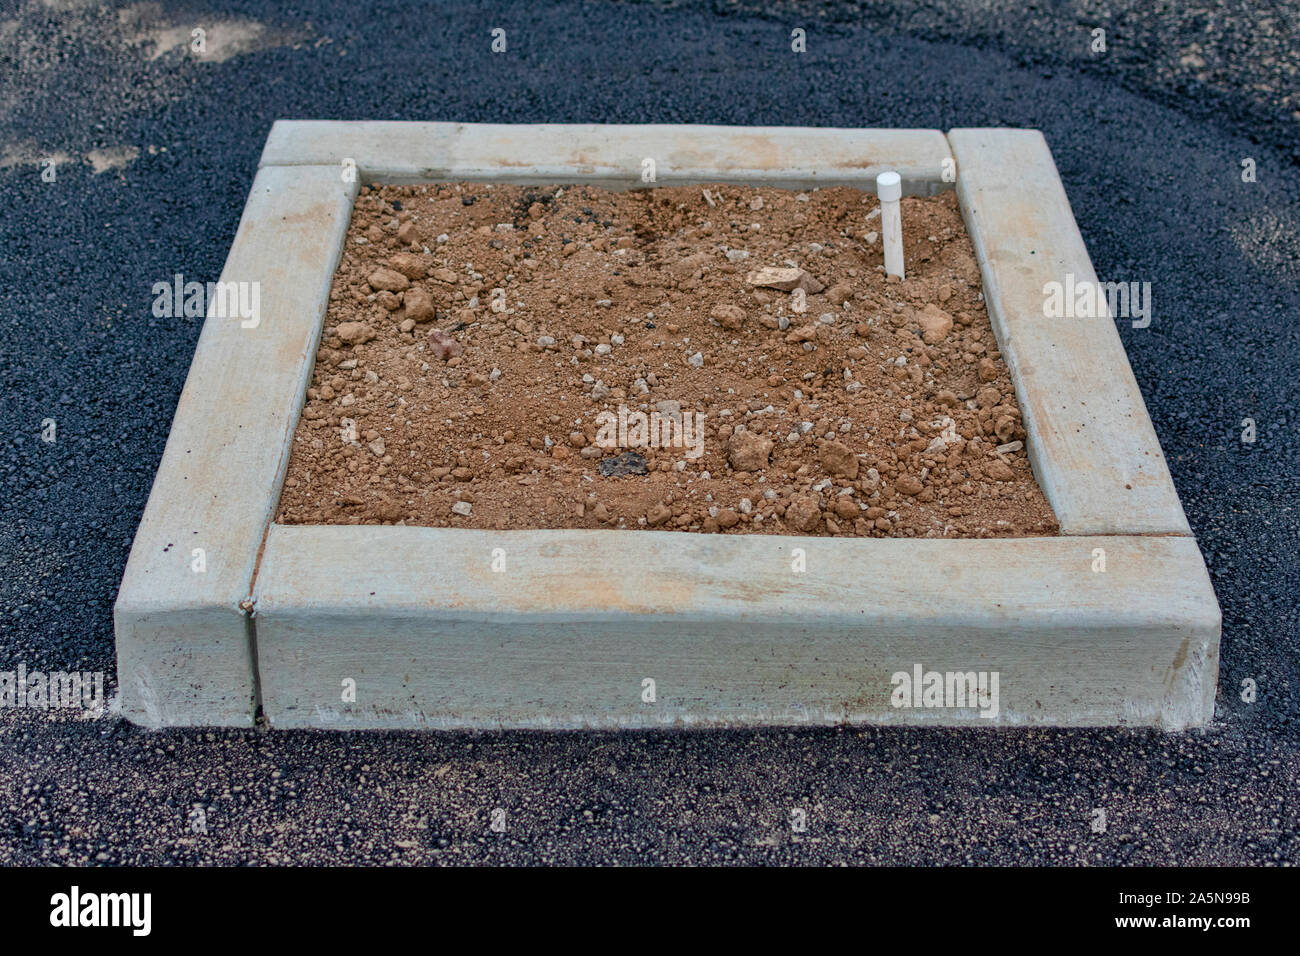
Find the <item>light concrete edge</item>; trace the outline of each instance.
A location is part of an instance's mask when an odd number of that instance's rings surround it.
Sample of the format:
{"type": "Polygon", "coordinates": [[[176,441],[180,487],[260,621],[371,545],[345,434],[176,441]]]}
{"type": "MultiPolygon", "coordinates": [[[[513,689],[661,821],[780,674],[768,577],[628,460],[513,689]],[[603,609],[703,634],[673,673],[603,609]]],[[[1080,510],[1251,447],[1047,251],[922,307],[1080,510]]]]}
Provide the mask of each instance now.
{"type": "Polygon", "coordinates": [[[943,181],[944,164],[952,159],[946,138],[940,130],[839,129],[807,127],[744,127],[677,124],[477,124],[421,122],[278,121],[273,125],[260,161],[261,166],[306,164],[319,165],[353,163],[363,182],[405,183],[463,179],[542,184],[580,181],[615,188],[648,185],[641,178],[646,159],[655,161],[655,186],[727,181],[760,183],[790,188],[849,184],[874,187],[875,175],[890,168],[899,171],[907,194],[928,194],[951,187],[943,181]]]}
{"type": "Polygon", "coordinates": [[[256,561],[279,496],[291,436],[299,415],[323,322],[329,291],[357,187],[343,181],[334,167],[265,168],[256,175],[220,280],[257,291],[258,313],[248,318],[208,312],[175,413],[164,452],[126,566],[113,611],[122,714],[143,726],[253,725],[257,693],[248,610],[256,561]]]}
{"type": "Polygon", "coordinates": [[[1207,724],[1213,716],[1221,617],[1195,541],[1176,537],[842,540],[778,535],[704,536],[648,531],[476,531],[432,528],[274,525],[269,536],[257,587],[257,616],[265,714],[272,727],[564,728],[869,723],[1086,726],[1100,724],[1145,725],[1174,730],[1207,724]],[[994,720],[954,711],[897,710],[889,705],[889,674],[918,664],[928,669],[1001,672],[1004,708],[994,720]],[[657,681],[663,706],[645,707],[634,691],[647,676],[657,681]],[[792,571],[793,549],[802,549],[807,571],[792,571]],[[1106,549],[1106,572],[1093,571],[1097,547],[1106,549]],[[350,679],[358,695],[355,705],[342,699],[350,679]],[[347,563],[318,560],[321,554],[347,554],[347,563]]]}
{"type": "Polygon", "coordinates": [[[1043,310],[1047,282],[1097,284],[1097,278],[1046,141],[1038,130],[998,129],[953,129],[947,134],[957,163],[957,196],[979,261],[987,308],[1001,351],[1011,372],[1029,439],[1026,443],[1034,472],[1066,535],[1121,534],[1192,534],[1115,322],[1109,315],[1086,318],[1046,318],[1043,310]]]}

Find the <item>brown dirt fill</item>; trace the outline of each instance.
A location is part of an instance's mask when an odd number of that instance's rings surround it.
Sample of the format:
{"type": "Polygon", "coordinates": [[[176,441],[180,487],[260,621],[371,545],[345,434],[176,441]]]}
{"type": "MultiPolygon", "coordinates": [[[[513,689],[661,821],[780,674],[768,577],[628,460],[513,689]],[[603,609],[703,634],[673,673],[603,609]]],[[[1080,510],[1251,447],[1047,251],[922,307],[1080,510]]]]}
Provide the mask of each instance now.
{"type": "Polygon", "coordinates": [[[849,186],[799,192],[729,185],[662,187],[621,192],[586,186],[553,187],[449,183],[363,188],[353,212],[302,417],[295,432],[278,521],[310,524],[407,524],[488,529],[649,528],[706,532],[929,537],[1056,535],[1058,522],[1030,472],[1020,411],[985,310],[976,261],[952,192],[901,202],[908,275],[902,283],[883,275],[877,199],[849,186]]]}

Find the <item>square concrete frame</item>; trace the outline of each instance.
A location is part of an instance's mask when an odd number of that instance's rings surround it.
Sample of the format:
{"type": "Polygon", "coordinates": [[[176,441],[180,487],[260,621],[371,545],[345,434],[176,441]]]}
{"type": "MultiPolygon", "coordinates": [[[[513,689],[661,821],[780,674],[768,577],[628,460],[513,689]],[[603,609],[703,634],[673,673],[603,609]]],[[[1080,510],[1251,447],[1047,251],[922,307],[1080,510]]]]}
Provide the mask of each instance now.
{"type": "Polygon", "coordinates": [[[940,131],[678,126],[550,126],[280,121],[273,126],[222,280],[261,282],[263,320],[253,329],[219,317],[206,320],[114,610],[122,713],[144,726],[251,725],[259,711],[272,727],[409,728],[617,728],[857,723],[1199,726],[1213,719],[1220,632],[1218,605],[1112,319],[1044,319],[1044,283],[1096,279],[1046,143],[1037,131],[992,129],[940,131]],[[392,526],[280,526],[272,522],[358,183],[449,180],[636,185],[648,156],[662,184],[719,181],[801,187],[848,184],[871,190],[878,171],[898,169],[910,194],[954,188],[978,255],[989,313],[1023,411],[1032,467],[1062,525],[1061,537],[993,540],[845,539],[599,530],[497,532],[392,526]],[[1000,711],[990,720],[969,709],[894,709],[890,676],[919,664],[929,671],[998,671],[1000,711]],[[490,570],[494,549],[504,549],[506,574],[490,570]],[[793,549],[803,549],[806,573],[791,571],[793,549]],[[643,701],[644,680],[655,681],[656,701],[643,701]],[[206,572],[192,570],[197,547],[206,555],[206,572]],[[1093,571],[1097,548],[1105,550],[1105,573],[1093,571]]]}

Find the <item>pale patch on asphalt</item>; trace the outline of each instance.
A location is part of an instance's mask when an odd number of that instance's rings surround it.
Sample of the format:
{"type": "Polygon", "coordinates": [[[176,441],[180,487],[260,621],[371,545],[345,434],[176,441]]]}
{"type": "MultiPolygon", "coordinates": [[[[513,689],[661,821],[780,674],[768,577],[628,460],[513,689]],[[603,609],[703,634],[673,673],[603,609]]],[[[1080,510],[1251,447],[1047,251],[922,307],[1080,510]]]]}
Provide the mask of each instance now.
{"type": "Polygon", "coordinates": [[[3,4],[5,18],[0,20],[0,57],[15,67],[0,73],[0,117],[60,110],[68,105],[59,84],[67,74],[66,48],[75,47],[83,52],[78,60],[98,63],[96,82],[76,95],[81,110],[98,115],[98,128],[112,128],[118,119],[144,114],[160,106],[176,102],[189,94],[195,69],[203,70],[257,51],[309,42],[313,36],[312,28],[276,25],[233,14],[178,11],[154,2],[135,3],[118,10],[100,2],[70,2],[66,0],[29,0],[24,4],[3,4]],[[203,52],[193,49],[196,29],[203,29],[203,52]],[[52,24],[63,39],[54,44],[47,35],[52,24]],[[141,83],[141,69],[149,80],[141,83]]]}
{"type": "Polygon", "coordinates": [[[176,50],[198,62],[221,63],[239,55],[286,43],[289,38],[268,30],[264,24],[250,19],[220,19],[215,16],[198,15],[183,22],[176,22],[174,15],[165,19],[160,3],[138,3],[117,12],[117,22],[121,30],[121,42],[127,47],[148,50],[148,61],[153,62],[176,50]],[[196,30],[202,30],[202,50],[195,49],[196,30]]]}
{"type": "Polygon", "coordinates": [[[138,158],[140,151],[138,147],[126,145],[94,149],[80,156],[61,150],[41,150],[33,139],[7,144],[0,151],[0,170],[29,166],[40,166],[47,161],[53,160],[56,170],[78,161],[89,163],[95,176],[108,171],[122,169],[138,158]]]}
{"type": "Polygon", "coordinates": [[[106,171],[124,168],[139,156],[139,148],[132,146],[121,146],[102,149],[92,150],[86,154],[85,160],[90,163],[94,174],[98,175],[106,171]]]}
{"type": "Polygon", "coordinates": [[[251,20],[205,21],[198,17],[194,23],[175,26],[156,26],[143,29],[123,39],[128,46],[148,44],[152,49],[148,60],[153,61],[178,48],[196,61],[220,63],[239,55],[269,46],[276,45],[263,24],[251,20]],[[203,29],[203,51],[192,49],[195,29],[203,29]]]}
{"type": "Polygon", "coordinates": [[[47,159],[53,160],[57,167],[74,161],[74,157],[63,151],[44,151],[39,148],[34,140],[25,140],[20,142],[5,144],[0,151],[0,170],[6,170],[21,166],[36,165],[47,159]]]}
{"type": "Polygon", "coordinates": [[[1290,214],[1263,213],[1229,227],[1232,239],[1249,263],[1272,278],[1292,280],[1300,279],[1300,217],[1290,214]]]}

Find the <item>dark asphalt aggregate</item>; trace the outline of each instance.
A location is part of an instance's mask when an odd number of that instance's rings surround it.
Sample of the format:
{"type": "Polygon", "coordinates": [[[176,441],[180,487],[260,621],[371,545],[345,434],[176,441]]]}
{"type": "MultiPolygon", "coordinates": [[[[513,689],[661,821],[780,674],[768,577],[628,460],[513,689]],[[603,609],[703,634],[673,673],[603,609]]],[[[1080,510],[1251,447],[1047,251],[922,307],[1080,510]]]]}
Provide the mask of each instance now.
{"type": "Polygon", "coordinates": [[[111,607],[201,326],[196,320],[151,317],[152,285],[177,273],[215,279],[224,263],[269,125],[277,118],[400,119],[514,122],[636,122],[889,127],[1034,126],[1045,132],[1100,278],[1152,282],[1154,317],[1149,329],[1118,327],[1224,611],[1220,693],[1213,727],[1183,734],[1137,731],[844,729],[687,733],[478,734],[143,731],[117,719],[0,710],[0,863],[707,863],[1296,864],[1300,752],[1299,612],[1300,190],[1294,18],[1285,5],[1201,3],[1145,15],[1141,0],[1108,5],[1108,54],[1088,52],[1093,4],[943,2],[919,11],[901,4],[754,4],[484,3],[166,4],[161,8],[2,1],[0,20],[0,665],[104,671],[115,686],[111,607]],[[264,25],[224,63],[196,63],[179,47],[151,60],[158,30],[245,21],[264,25]],[[136,158],[96,174],[85,156],[121,146],[139,150],[136,158]],[[57,181],[41,181],[39,159],[58,154],[57,181]],[[507,29],[508,52],[489,53],[490,29],[507,29]],[[808,30],[808,53],[790,52],[792,27],[808,30]],[[57,420],[57,442],[39,440],[44,418],[57,420]],[[1241,442],[1242,419],[1257,421],[1257,441],[1241,442]],[[807,833],[792,833],[790,814],[807,811],[807,833]],[[505,833],[488,829],[496,807],[506,809],[505,833]],[[1258,181],[1242,182],[1242,159],[1255,160],[1258,181]],[[1106,832],[1091,832],[1097,809],[1106,810],[1106,832]],[[1246,679],[1259,687],[1252,704],[1240,695],[1246,679]],[[191,832],[199,808],[208,832],[191,832]]]}

